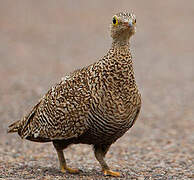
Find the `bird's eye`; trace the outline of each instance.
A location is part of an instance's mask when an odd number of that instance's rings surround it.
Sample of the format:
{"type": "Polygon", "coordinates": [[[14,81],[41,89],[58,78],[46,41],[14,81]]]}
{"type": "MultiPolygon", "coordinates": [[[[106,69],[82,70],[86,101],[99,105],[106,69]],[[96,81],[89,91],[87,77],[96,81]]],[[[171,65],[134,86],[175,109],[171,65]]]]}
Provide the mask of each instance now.
{"type": "Polygon", "coordinates": [[[118,21],[116,17],[114,16],[112,21],[113,25],[117,25],[118,23],[118,21]]]}
{"type": "Polygon", "coordinates": [[[136,23],[136,19],[135,18],[134,23],[136,23]]]}

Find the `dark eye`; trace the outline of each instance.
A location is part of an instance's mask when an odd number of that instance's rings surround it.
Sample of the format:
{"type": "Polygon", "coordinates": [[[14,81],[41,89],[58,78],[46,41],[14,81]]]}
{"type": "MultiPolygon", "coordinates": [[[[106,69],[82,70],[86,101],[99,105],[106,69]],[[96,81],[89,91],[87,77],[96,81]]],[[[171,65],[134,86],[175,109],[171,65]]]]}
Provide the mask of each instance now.
{"type": "Polygon", "coordinates": [[[115,23],[117,22],[115,16],[113,19],[113,24],[117,24],[115,23]]]}
{"type": "Polygon", "coordinates": [[[134,23],[136,23],[136,19],[135,18],[134,23]]]}
{"type": "Polygon", "coordinates": [[[116,16],[114,16],[112,21],[113,25],[116,25],[114,26],[118,25],[118,20],[116,16]]]}

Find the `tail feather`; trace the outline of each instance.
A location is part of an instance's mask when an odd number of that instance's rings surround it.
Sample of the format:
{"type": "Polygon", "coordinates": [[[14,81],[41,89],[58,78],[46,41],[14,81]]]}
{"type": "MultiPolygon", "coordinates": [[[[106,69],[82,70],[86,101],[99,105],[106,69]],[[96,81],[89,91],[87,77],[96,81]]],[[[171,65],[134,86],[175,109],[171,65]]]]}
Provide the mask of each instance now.
{"type": "Polygon", "coordinates": [[[22,119],[11,124],[8,128],[7,133],[13,133],[18,132],[18,134],[22,137],[20,138],[25,138],[23,137],[27,136],[28,131],[26,130],[28,130],[28,126],[33,119],[33,117],[34,117],[38,107],[41,101],[39,101],[38,104],[37,104],[33,107],[31,111],[28,115],[23,117],[22,119]]]}
{"type": "Polygon", "coordinates": [[[7,132],[8,133],[13,133],[18,132],[20,125],[20,121],[20,120],[13,123],[10,125],[9,126],[7,132]]]}

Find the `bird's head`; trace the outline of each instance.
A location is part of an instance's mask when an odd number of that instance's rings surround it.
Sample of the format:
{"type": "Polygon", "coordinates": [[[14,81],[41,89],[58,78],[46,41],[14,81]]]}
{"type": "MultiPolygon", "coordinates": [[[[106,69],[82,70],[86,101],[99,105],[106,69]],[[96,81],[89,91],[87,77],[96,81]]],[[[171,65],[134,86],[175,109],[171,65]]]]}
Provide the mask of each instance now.
{"type": "Polygon", "coordinates": [[[116,43],[120,44],[124,44],[128,43],[131,36],[135,33],[136,29],[136,19],[134,14],[132,13],[121,12],[113,16],[112,21],[110,26],[111,28],[111,37],[113,38],[113,42],[116,43]]]}

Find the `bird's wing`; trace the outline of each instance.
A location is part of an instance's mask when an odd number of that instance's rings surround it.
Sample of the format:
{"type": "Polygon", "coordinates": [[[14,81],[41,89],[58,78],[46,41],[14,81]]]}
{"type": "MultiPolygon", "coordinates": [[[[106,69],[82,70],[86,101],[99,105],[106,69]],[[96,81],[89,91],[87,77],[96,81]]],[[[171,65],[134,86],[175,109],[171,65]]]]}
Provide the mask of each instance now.
{"type": "Polygon", "coordinates": [[[86,78],[83,73],[81,76],[79,73],[75,73],[74,75],[63,78],[62,81],[50,89],[46,94],[40,101],[33,109],[29,115],[25,117],[25,122],[22,123],[23,125],[20,132],[21,137],[36,141],[46,141],[58,139],[66,139],[79,136],[86,131],[87,127],[85,121],[88,115],[88,110],[90,102],[90,94],[89,92],[86,78]]]}

